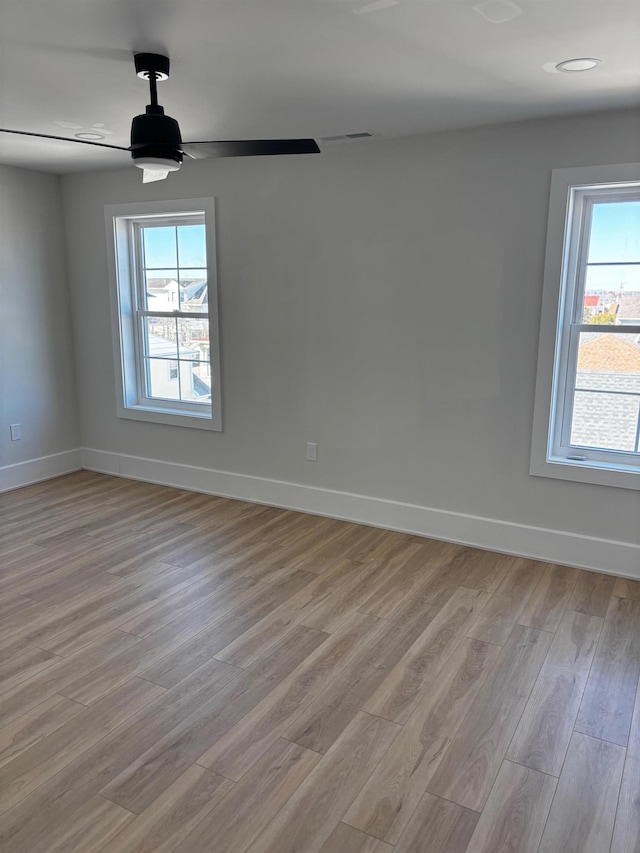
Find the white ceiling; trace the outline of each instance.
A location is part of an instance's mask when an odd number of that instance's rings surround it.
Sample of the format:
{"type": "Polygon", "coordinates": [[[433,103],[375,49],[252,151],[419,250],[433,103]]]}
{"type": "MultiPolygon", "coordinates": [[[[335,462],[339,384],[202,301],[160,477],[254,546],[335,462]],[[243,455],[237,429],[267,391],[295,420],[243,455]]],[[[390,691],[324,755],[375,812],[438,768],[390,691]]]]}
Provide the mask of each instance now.
{"type": "MultiPolygon", "coordinates": [[[[109,133],[103,141],[128,146],[130,121],[147,104],[147,85],[135,76],[132,60],[133,51],[167,52],[172,62],[171,80],[159,85],[159,97],[168,114],[179,120],[184,140],[324,136],[369,131],[385,138],[543,116],[640,105],[640,3],[636,0],[516,0],[522,13],[503,23],[491,23],[472,8],[481,0],[377,0],[286,0],[0,0],[0,127],[71,136],[100,122],[109,133]],[[603,61],[595,71],[578,74],[548,73],[542,66],[587,55],[603,61]],[[55,122],[73,123],[81,128],[64,129],[55,122]]],[[[128,154],[69,143],[28,139],[0,133],[0,162],[62,173],[124,164],[128,154]]]]}

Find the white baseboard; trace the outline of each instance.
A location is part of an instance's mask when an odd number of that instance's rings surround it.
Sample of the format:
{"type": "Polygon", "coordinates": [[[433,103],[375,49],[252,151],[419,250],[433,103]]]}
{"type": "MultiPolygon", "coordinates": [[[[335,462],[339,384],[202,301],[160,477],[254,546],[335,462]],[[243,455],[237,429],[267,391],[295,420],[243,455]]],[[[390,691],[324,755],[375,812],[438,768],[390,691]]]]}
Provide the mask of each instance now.
{"type": "Polygon", "coordinates": [[[640,579],[640,545],[580,535],[567,532],[535,527],[321,488],[91,449],[82,449],[82,467],[93,471],[205,493],[316,514],[545,561],[573,566],[636,579],[640,579]]]}
{"type": "Polygon", "coordinates": [[[6,466],[0,467],[0,492],[8,491],[82,469],[82,452],[79,448],[6,466]]]}

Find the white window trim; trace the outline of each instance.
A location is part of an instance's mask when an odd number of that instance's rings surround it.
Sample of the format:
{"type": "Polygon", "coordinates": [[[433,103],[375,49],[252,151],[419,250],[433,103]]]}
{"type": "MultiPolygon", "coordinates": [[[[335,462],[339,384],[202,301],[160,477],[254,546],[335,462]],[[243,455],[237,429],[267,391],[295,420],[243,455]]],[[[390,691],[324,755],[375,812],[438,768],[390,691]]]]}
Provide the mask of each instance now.
{"type": "Polygon", "coordinates": [[[215,199],[210,197],[192,199],[105,205],[105,215],[115,377],[117,415],[121,418],[222,432],[220,359],[215,234],[215,199]],[[153,405],[141,403],[138,397],[139,378],[135,366],[135,339],[137,334],[134,311],[129,240],[116,240],[116,227],[126,227],[124,220],[147,216],[165,216],[204,212],[207,261],[208,312],[209,316],[211,373],[211,407],[203,407],[204,411],[171,402],[154,401],[153,405]]]}
{"type": "MultiPolygon", "coordinates": [[[[554,170],[552,174],[542,304],[530,471],[532,475],[548,477],[592,484],[611,486],[640,490],[640,471],[627,467],[612,468],[609,462],[605,463],[595,458],[584,460],[571,460],[553,453],[551,425],[556,417],[554,393],[554,379],[564,356],[556,345],[557,340],[568,342],[568,335],[560,336],[563,323],[567,323],[568,315],[564,303],[567,277],[575,274],[575,269],[570,269],[568,253],[565,248],[565,234],[572,221],[570,207],[574,188],[595,187],[636,182],[640,181],[640,163],[607,166],[585,167],[554,170]]],[[[559,393],[562,393],[562,382],[558,381],[559,393]]]]}

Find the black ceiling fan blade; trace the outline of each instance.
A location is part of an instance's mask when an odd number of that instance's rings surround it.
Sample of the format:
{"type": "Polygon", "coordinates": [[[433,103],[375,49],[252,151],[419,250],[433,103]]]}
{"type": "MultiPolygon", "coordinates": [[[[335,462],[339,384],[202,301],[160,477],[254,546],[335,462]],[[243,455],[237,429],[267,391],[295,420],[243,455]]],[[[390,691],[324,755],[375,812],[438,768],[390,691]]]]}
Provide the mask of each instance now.
{"type": "Polygon", "coordinates": [[[181,147],[184,153],[196,159],[211,157],[229,157],[298,154],[321,153],[317,143],[312,139],[272,139],[267,140],[213,141],[191,142],[184,142],[181,147]]]}
{"type": "Polygon", "coordinates": [[[63,141],[109,148],[128,152],[130,149],[125,147],[89,140],[79,139],[46,134],[16,130],[0,128],[0,133],[8,133],[33,137],[63,141]]]}

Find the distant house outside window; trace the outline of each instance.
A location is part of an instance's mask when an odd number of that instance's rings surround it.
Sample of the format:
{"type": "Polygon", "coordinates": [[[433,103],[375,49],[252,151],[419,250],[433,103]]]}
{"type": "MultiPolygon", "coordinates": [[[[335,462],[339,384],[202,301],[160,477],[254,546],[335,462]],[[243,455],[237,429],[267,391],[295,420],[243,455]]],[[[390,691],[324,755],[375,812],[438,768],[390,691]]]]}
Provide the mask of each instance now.
{"type": "Polygon", "coordinates": [[[553,173],[550,205],[531,466],[531,474],[640,489],[640,163],[622,166],[557,170],[553,173]]]}
{"type": "Polygon", "coordinates": [[[112,309],[115,363],[118,380],[118,413],[120,417],[215,430],[221,430],[219,353],[214,233],[214,199],[191,200],[107,206],[105,210],[108,240],[112,262],[112,309]]]}

